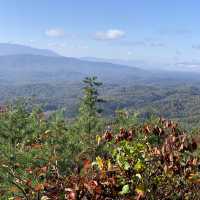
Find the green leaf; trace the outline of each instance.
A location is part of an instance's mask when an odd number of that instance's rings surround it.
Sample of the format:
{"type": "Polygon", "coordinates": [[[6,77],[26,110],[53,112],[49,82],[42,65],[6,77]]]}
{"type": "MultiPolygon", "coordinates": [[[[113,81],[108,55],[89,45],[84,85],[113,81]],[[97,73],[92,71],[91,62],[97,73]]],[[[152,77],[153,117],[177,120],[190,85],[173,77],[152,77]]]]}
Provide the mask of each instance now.
{"type": "Polygon", "coordinates": [[[130,193],[130,189],[128,184],[126,185],[124,185],[121,192],[119,193],[123,195],[126,194],[130,193]]]}
{"type": "Polygon", "coordinates": [[[127,162],[124,163],[124,168],[125,170],[129,170],[131,166],[129,166],[131,165],[127,162]]]}
{"type": "Polygon", "coordinates": [[[134,166],[134,170],[138,172],[139,172],[143,171],[145,166],[144,165],[139,159],[136,164],[134,166]]]}

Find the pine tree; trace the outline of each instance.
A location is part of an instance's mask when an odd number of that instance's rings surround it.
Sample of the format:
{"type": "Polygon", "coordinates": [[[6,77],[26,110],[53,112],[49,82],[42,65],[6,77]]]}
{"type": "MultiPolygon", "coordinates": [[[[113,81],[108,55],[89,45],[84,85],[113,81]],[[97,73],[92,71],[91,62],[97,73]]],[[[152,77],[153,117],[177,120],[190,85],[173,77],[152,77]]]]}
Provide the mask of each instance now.
{"type": "Polygon", "coordinates": [[[84,95],[82,99],[81,98],[81,103],[79,109],[79,117],[78,122],[79,120],[79,126],[84,133],[88,133],[89,134],[96,128],[98,120],[98,116],[101,111],[102,110],[98,109],[97,103],[102,101],[103,100],[99,99],[98,87],[99,87],[103,84],[97,80],[97,77],[86,77],[83,81],[83,82],[85,85],[83,89],[84,95]]]}

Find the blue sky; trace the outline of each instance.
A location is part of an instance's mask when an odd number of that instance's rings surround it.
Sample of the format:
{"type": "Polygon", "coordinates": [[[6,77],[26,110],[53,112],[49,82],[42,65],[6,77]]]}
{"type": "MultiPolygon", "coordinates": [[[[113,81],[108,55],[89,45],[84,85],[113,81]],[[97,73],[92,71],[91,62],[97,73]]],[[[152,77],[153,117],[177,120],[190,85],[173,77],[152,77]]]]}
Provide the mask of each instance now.
{"type": "Polygon", "coordinates": [[[199,11],[200,5],[200,0],[103,0],[0,0],[0,42],[10,42],[30,45],[35,47],[52,49],[66,56],[72,56],[79,57],[86,56],[110,58],[139,60],[175,63],[192,63],[199,62],[200,54],[200,15],[199,11]]]}

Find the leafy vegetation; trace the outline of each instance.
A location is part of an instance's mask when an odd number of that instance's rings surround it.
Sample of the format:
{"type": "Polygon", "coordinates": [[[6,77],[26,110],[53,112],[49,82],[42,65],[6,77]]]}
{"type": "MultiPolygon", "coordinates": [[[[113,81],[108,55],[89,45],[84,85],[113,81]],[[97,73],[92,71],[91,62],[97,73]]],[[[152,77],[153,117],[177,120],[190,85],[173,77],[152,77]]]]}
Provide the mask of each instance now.
{"type": "Polygon", "coordinates": [[[109,119],[102,116],[102,105],[102,100],[99,96],[99,91],[101,84],[95,76],[84,80],[83,96],[79,105],[79,114],[73,119],[65,119],[65,110],[59,110],[49,115],[43,112],[41,108],[33,106],[28,102],[28,104],[20,103],[4,108],[0,114],[0,199],[29,200],[45,200],[50,199],[55,200],[70,199],[68,200],[83,199],[97,199],[101,200],[108,199],[119,199],[123,200],[134,199],[140,200],[145,199],[195,199],[199,199],[200,181],[200,175],[199,168],[200,164],[199,149],[199,137],[198,132],[192,131],[188,133],[179,127],[177,123],[164,119],[151,116],[145,121],[140,121],[141,113],[134,112],[123,109],[116,110],[114,117],[109,119]]]}
{"type": "MultiPolygon", "coordinates": [[[[115,116],[115,111],[119,109],[124,109],[140,113],[140,118],[146,120],[153,113],[158,116],[160,116],[177,121],[185,128],[190,129],[194,127],[199,127],[200,111],[199,105],[200,93],[200,89],[197,83],[185,84],[178,83],[170,85],[145,84],[137,85],[133,83],[126,85],[120,83],[116,84],[112,84],[104,83],[102,87],[99,88],[99,94],[100,98],[105,100],[103,107],[104,109],[103,116],[109,118],[115,116]]],[[[45,113],[49,114],[61,108],[65,108],[65,117],[72,119],[76,118],[79,111],[80,100],[83,96],[80,83],[74,83],[64,82],[66,83],[48,84],[34,84],[19,86],[9,86],[1,85],[0,88],[1,95],[0,100],[1,104],[8,102],[14,104],[17,98],[30,98],[32,102],[42,108],[45,113]]]]}

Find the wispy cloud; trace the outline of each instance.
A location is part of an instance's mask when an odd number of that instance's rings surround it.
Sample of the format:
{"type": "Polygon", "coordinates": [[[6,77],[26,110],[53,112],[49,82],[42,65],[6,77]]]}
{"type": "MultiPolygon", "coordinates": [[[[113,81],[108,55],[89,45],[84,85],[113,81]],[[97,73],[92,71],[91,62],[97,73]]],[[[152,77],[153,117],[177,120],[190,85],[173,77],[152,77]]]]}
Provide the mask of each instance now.
{"type": "Polygon", "coordinates": [[[59,28],[51,28],[53,29],[49,29],[45,31],[45,34],[50,37],[63,37],[65,34],[64,30],[59,28]]]}
{"type": "Polygon", "coordinates": [[[99,31],[95,33],[95,39],[98,40],[116,40],[124,37],[126,33],[125,32],[125,31],[117,29],[109,29],[111,30],[103,31],[99,31]]]}
{"type": "Polygon", "coordinates": [[[119,45],[124,46],[133,47],[138,46],[142,46],[142,47],[147,45],[147,43],[146,42],[141,40],[142,41],[137,40],[139,41],[124,40],[122,41],[121,42],[120,40],[119,45]]]}
{"type": "Polygon", "coordinates": [[[192,45],[192,48],[196,50],[200,50],[200,44],[195,44],[197,45],[192,45]]]}
{"type": "Polygon", "coordinates": [[[62,43],[49,43],[47,44],[49,48],[54,49],[62,50],[67,49],[78,49],[85,50],[89,49],[89,46],[88,45],[80,44],[81,45],[77,44],[62,43]]]}
{"type": "Polygon", "coordinates": [[[166,36],[178,35],[176,36],[187,36],[191,35],[192,31],[189,29],[185,28],[173,29],[168,29],[170,28],[167,29],[165,28],[160,30],[157,32],[161,35],[166,36]]]}
{"type": "Polygon", "coordinates": [[[180,50],[176,50],[175,52],[176,56],[182,55],[182,52],[180,50]]]}
{"type": "Polygon", "coordinates": [[[123,40],[118,43],[118,45],[122,46],[135,47],[154,47],[161,48],[166,46],[165,44],[159,41],[155,40],[144,40],[146,39],[142,40],[135,41],[127,40],[123,40]]]}
{"type": "Polygon", "coordinates": [[[166,45],[164,43],[158,42],[153,42],[149,44],[151,47],[164,47],[166,45]]]}
{"type": "Polygon", "coordinates": [[[132,51],[128,51],[127,54],[128,55],[130,56],[134,54],[133,53],[132,51]]]}
{"type": "Polygon", "coordinates": [[[193,68],[200,68],[200,62],[198,61],[182,61],[184,62],[179,62],[175,64],[180,67],[185,67],[190,69],[193,68]]]}
{"type": "Polygon", "coordinates": [[[55,43],[49,43],[48,45],[50,48],[61,49],[65,48],[66,46],[66,45],[62,43],[63,44],[55,43]]]}
{"type": "Polygon", "coordinates": [[[32,39],[31,39],[27,42],[31,43],[35,43],[37,41],[32,39]]]}

